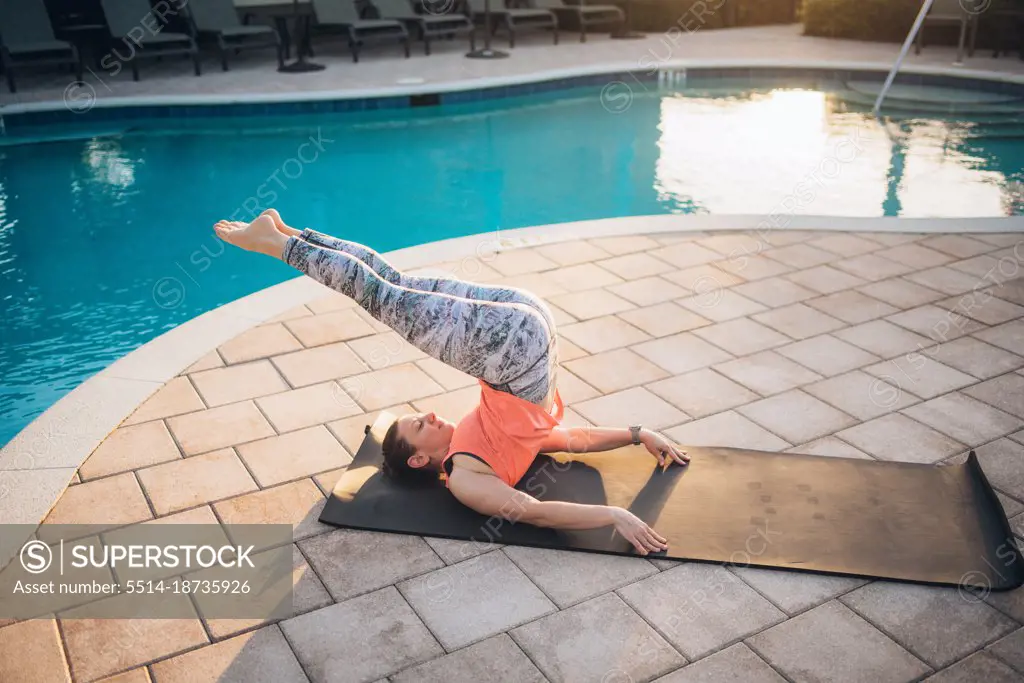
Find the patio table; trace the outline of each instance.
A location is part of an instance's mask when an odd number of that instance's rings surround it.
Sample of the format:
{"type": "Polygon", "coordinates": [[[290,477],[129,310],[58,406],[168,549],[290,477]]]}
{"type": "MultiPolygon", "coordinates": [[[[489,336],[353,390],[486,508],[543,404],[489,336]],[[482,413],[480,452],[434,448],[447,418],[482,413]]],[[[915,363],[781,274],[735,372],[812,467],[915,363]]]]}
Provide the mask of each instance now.
{"type": "MultiPolygon", "coordinates": [[[[292,0],[234,0],[235,8],[244,13],[244,22],[249,23],[254,17],[264,17],[272,20],[281,38],[285,60],[290,59],[291,51],[291,33],[289,29],[289,20],[294,19],[296,6],[292,0]]],[[[296,36],[304,36],[303,44],[297,48],[298,56],[312,56],[312,51],[309,37],[313,15],[313,8],[310,0],[298,0],[298,13],[304,24],[302,27],[294,26],[294,32],[296,36]]]]}

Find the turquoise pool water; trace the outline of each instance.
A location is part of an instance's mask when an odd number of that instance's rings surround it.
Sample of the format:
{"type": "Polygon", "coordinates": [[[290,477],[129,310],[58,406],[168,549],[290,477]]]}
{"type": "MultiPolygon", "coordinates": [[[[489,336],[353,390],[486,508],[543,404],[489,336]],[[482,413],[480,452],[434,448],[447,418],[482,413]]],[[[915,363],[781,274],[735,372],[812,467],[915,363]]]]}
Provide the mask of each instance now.
{"type": "Polygon", "coordinates": [[[361,241],[383,251],[460,235],[583,219],[666,213],[774,213],[779,228],[794,214],[873,216],[997,216],[1024,212],[1021,185],[1024,163],[1024,120],[1013,106],[995,103],[963,115],[913,114],[885,128],[862,112],[856,98],[822,91],[786,90],[655,93],[626,100],[590,90],[464,106],[280,121],[191,122],[186,130],[115,131],[63,140],[0,145],[0,445],[70,389],[130,350],[196,314],[296,275],[281,263],[223,248],[209,228],[219,217],[246,216],[267,206],[278,207],[287,221],[361,241]]]}

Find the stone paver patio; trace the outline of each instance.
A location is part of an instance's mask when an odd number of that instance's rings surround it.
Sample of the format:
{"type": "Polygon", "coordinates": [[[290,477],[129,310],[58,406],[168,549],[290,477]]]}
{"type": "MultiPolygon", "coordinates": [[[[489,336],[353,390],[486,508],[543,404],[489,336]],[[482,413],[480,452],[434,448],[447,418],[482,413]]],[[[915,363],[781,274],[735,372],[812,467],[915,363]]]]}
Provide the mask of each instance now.
{"type": "MultiPolygon", "coordinates": [[[[760,569],[533,549],[334,529],[316,522],[320,509],[378,411],[434,410],[458,420],[479,397],[473,379],[419,353],[341,295],[326,292],[323,298],[254,328],[209,354],[154,395],[91,455],[46,521],[118,527],[149,519],[201,523],[290,523],[295,529],[295,614],[277,623],[217,620],[78,620],[62,617],[13,623],[0,628],[0,680],[5,681],[363,681],[815,681],[1024,681],[1024,590],[976,597],[953,589],[760,569]]],[[[953,462],[974,447],[1019,537],[1024,532],[1024,235],[920,235],[784,232],[638,235],[539,246],[438,267],[468,279],[528,287],[548,300],[560,326],[562,365],[558,383],[568,406],[566,422],[621,425],[637,419],[684,444],[719,445],[927,463],[953,462]]]]}

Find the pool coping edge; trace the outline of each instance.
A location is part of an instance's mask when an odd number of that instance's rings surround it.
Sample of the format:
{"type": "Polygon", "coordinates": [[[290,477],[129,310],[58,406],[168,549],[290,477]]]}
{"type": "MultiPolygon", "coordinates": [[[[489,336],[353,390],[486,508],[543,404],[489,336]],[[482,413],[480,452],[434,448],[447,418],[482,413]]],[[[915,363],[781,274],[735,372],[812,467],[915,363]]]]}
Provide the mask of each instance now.
{"type": "MultiPolygon", "coordinates": [[[[552,80],[627,73],[655,75],[663,71],[694,69],[789,69],[805,71],[866,71],[886,73],[893,67],[889,62],[857,60],[833,60],[811,61],[795,58],[780,59],[762,58],[678,58],[647,65],[642,60],[610,61],[592,65],[556,68],[511,75],[475,77],[423,83],[285,93],[250,93],[120,96],[95,99],[89,108],[112,109],[145,106],[272,104],[368,99],[465,92],[507,86],[525,85],[552,80]]],[[[912,75],[938,76],[1016,84],[1024,84],[1024,74],[949,66],[908,64],[901,67],[899,74],[912,75]]],[[[65,100],[47,100],[39,102],[0,104],[0,117],[57,111],[68,108],[65,100]]]]}

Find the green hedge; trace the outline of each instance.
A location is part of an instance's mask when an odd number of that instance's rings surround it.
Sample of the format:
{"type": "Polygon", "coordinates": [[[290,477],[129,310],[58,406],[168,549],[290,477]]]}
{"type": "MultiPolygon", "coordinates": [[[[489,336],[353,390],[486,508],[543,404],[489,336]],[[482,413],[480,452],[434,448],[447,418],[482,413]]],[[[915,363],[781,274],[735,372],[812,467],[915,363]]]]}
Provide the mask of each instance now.
{"type": "Polygon", "coordinates": [[[647,0],[633,1],[627,0],[624,4],[629,12],[634,29],[649,32],[668,31],[674,27],[680,31],[693,32],[732,26],[747,26],[771,24],[790,23],[796,20],[795,8],[797,0],[647,0]]]}
{"type": "MultiPolygon", "coordinates": [[[[921,5],[921,0],[803,0],[800,17],[804,24],[805,35],[875,41],[902,42],[911,28],[921,5]]],[[[1009,21],[984,13],[978,17],[979,23],[976,46],[980,49],[988,49],[996,44],[999,21],[1009,21]]],[[[926,45],[956,45],[959,39],[959,26],[929,26],[926,32],[926,45]]]]}
{"type": "Polygon", "coordinates": [[[727,0],[736,4],[737,14],[735,25],[740,26],[752,26],[791,23],[797,21],[799,0],[727,0]]]}
{"type": "Polygon", "coordinates": [[[920,6],[920,1],[906,0],[803,0],[802,17],[805,35],[839,38],[884,41],[902,41],[910,29],[920,6]]]}

